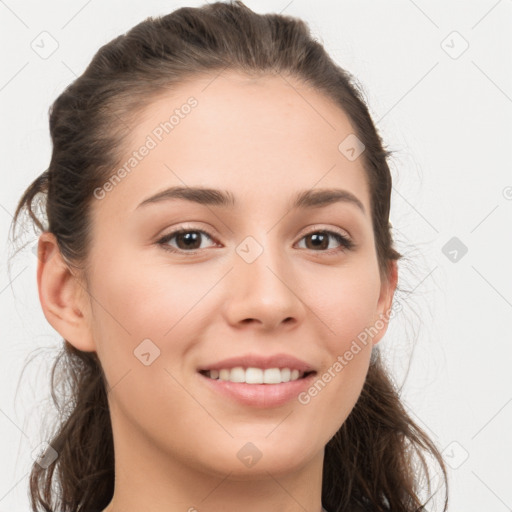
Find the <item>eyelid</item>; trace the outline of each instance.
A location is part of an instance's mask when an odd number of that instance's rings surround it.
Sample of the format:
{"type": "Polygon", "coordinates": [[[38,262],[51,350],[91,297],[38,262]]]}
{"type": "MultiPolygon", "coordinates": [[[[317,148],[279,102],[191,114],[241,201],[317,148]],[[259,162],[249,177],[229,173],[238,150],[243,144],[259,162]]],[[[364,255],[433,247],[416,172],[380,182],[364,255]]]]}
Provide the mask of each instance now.
{"type": "Polygon", "coordinates": [[[321,224],[316,224],[306,227],[300,236],[302,237],[315,232],[333,232],[338,234],[348,239],[352,240],[352,238],[348,232],[348,231],[342,229],[337,227],[331,226],[327,227],[321,224]]]}

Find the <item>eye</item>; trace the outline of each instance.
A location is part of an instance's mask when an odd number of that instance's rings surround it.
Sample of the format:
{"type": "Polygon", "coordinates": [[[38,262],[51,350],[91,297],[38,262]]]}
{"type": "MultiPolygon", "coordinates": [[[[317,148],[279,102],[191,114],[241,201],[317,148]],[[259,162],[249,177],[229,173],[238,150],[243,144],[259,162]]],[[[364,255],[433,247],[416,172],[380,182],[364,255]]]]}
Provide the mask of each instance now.
{"type": "Polygon", "coordinates": [[[305,235],[301,240],[310,240],[309,245],[306,241],[306,249],[312,249],[316,252],[336,253],[342,251],[352,249],[355,244],[347,237],[335,231],[327,230],[316,230],[318,231],[313,231],[305,235]],[[330,240],[335,239],[339,243],[340,247],[334,249],[326,250],[330,240]],[[322,249],[319,251],[316,249],[322,249]]]}
{"type": "MultiPolygon", "coordinates": [[[[195,255],[195,252],[205,248],[201,243],[201,239],[205,237],[213,242],[213,238],[208,232],[199,229],[181,228],[170,233],[159,239],[157,243],[165,250],[176,253],[184,253],[188,252],[195,255]],[[175,239],[176,247],[168,243],[175,239]]],[[[321,252],[330,254],[352,249],[355,245],[349,238],[335,231],[329,230],[315,230],[303,236],[300,241],[305,240],[310,240],[310,243],[306,243],[306,249],[310,249],[316,252],[321,252]],[[339,247],[327,250],[329,243],[333,239],[338,242],[339,247]]]]}
{"type": "Polygon", "coordinates": [[[207,232],[197,229],[180,229],[167,234],[156,242],[164,249],[173,252],[194,252],[197,250],[205,248],[201,246],[201,238],[205,236],[212,241],[212,237],[207,232]],[[173,247],[167,243],[176,238],[176,243],[178,247],[173,247]]]}

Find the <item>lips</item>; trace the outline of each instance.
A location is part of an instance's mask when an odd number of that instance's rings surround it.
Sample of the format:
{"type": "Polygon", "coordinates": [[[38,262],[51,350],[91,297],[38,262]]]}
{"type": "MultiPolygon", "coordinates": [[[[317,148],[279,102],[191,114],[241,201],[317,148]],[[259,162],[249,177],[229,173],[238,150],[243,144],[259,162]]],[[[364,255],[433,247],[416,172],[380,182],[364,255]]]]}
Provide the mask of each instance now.
{"type": "Polygon", "coordinates": [[[211,370],[215,370],[219,371],[225,369],[231,369],[237,367],[241,367],[245,369],[250,368],[259,368],[263,370],[274,368],[288,368],[291,370],[298,370],[301,374],[314,372],[315,368],[309,363],[289,354],[279,353],[281,354],[269,355],[265,356],[254,354],[247,354],[218,361],[205,364],[198,368],[197,371],[203,373],[211,370]]]}
{"type": "Polygon", "coordinates": [[[241,382],[233,382],[210,378],[199,372],[197,375],[200,380],[201,386],[205,386],[215,397],[221,397],[242,406],[267,409],[278,408],[295,400],[309,387],[312,385],[316,372],[314,371],[296,380],[274,384],[252,384],[241,382]]]}

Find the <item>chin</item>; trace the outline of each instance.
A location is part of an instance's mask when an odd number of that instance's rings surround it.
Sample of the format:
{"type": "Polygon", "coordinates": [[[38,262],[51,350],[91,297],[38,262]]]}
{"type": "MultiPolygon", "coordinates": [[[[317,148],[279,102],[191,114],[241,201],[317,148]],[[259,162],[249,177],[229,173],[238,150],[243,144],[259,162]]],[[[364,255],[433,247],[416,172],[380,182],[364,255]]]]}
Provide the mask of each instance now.
{"type": "MultiPolygon", "coordinates": [[[[214,471],[225,475],[230,473],[230,479],[241,480],[266,479],[270,474],[274,475],[285,474],[299,470],[310,460],[314,457],[315,453],[306,451],[303,443],[290,444],[286,445],[281,442],[282,438],[269,439],[275,434],[271,434],[268,438],[253,438],[252,442],[246,439],[234,441],[235,449],[227,447],[220,458],[218,454],[212,454],[208,459],[207,465],[211,466],[212,461],[216,461],[214,471]]],[[[311,449],[311,444],[307,447],[311,449]]]]}

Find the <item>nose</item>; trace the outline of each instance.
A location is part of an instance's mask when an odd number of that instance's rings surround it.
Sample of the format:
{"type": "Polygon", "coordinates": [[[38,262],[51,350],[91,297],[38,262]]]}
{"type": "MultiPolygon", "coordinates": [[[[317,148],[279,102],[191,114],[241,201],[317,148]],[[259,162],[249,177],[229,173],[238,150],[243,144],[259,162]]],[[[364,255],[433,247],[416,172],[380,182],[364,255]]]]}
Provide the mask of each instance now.
{"type": "Polygon", "coordinates": [[[298,279],[294,274],[293,267],[284,254],[283,250],[276,247],[272,248],[268,247],[263,247],[263,252],[251,263],[235,251],[233,263],[234,268],[228,275],[227,291],[224,306],[224,313],[228,323],[239,328],[250,325],[262,330],[270,331],[278,328],[281,324],[293,327],[300,323],[304,317],[306,308],[298,290],[298,279]]]}

